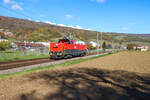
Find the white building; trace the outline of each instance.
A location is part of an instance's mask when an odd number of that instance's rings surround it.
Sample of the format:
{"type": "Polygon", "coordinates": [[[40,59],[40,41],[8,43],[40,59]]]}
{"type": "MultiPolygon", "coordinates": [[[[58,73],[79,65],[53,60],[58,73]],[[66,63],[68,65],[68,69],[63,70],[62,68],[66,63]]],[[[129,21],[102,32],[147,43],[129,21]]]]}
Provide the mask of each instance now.
{"type": "Polygon", "coordinates": [[[43,44],[44,46],[49,47],[50,46],[50,42],[34,42],[37,44],[43,44]]]}
{"type": "Polygon", "coordinates": [[[85,45],[85,42],[83,41],[76,41],[76,45],[77,44],[85,45]]]}
{"type": "Polygon", "coordinates": [[[90,41],[90,43],[93,47],[97,47],[97,43],[93,41],[90,41]]]}
{"type": "Polygon", "coordinates": [[[2,36],[0,36],[0,42],[4,42],[3,41],[7,42],[9,40],[7,39],[2,36]]]}
{"type": "Polygon", "coordinates": [[[147,46],[138,46],[137,49],[141,51],[148,51],[149,47],[147,46]]]}
{"type": "Polygon", "coordinates": [[[13,34],[13,33],[6,29],[0,29],[0,32],[4,33],[5,35],[12,36],[13,34]]]}

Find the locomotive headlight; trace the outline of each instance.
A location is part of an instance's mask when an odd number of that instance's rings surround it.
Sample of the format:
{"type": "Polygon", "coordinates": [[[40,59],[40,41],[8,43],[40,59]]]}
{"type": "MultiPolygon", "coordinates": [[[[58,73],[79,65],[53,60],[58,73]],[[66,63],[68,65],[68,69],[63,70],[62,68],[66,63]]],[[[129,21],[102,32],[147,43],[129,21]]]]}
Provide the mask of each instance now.
{"type": "Polygon", "coordinates": [[[57,53],[57,55],[60,55],[60,53],[57,53]]]}
{"type": "Polygon", "coordinates": [[[52,55],[52,52],[49,52],[49,55],[52,55]]]}
{"type": "Polygon", "coordinates": [[[60,53],[57,53],[57,55],[62,55],[62,52],[58,52],[60,53]]]}
{"type": "Polygon", "coordinates": [[[62,53],[59,53],[59,55],[62,55],[62,53]]]}

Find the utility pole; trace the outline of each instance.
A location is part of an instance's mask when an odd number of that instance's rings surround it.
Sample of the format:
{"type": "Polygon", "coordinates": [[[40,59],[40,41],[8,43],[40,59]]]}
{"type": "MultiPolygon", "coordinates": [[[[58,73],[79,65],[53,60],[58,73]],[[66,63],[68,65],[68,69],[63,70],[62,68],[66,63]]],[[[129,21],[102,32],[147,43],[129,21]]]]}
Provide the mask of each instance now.
{"type": "Polygon", "coordinates": [[[112,49],[114,52],[114,40],[112,40],[112,49]]]}
{"type": "Polygon", "coordinates": [[[71,40],[71,33],[69,33],[69,37],[71,40]]]}
{"type": "Polygon", "coordinates": [[[99,37],[98,39],[99,35],[97,31],[97,55],[99,51],[99,37]]]}
{"type": "Polygon", "coordinates": [[[103,35],[101,31],[101,50],[102,48],[102,44],[103,40],[102,39],[102,35],[103,35]]]}

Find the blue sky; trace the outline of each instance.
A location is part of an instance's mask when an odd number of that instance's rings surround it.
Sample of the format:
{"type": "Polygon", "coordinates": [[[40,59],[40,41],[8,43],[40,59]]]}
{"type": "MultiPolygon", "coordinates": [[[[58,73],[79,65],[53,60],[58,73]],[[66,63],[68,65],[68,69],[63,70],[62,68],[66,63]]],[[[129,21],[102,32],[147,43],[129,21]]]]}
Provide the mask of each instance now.
{"type": "Polygon", "coordinates": [[[102,31],[109,32],[140,33],[150,33],[150,0],[0,0],[0,6],[2,6],[10,9],[14,11],[19,13],[19,14],[14,13],[3,8],[0,8],[0,15],[14,17],[28,19],[36,21],[39,21],[53,24],[57,24],[57,25],[70,27],[81,28],[85,29],[102,31]],[[26,15],[30,17],[32,18],[29,18],[20,14],[21,13],[26,15]]]}

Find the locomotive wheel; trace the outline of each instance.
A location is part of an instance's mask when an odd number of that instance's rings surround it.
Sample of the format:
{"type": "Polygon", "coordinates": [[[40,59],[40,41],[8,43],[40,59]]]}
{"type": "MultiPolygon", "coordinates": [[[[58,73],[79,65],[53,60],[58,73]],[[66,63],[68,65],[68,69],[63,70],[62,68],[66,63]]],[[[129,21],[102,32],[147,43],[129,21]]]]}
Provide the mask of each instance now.
{"type": "Polygon", "coordinates": [[[69,55],[69,59],[72,58],[72,55],[69,55]]]}
{"type": "Polygon", "coordinates": [[[81,55],[80,53],[80,57],[84,56],[83,52],[81,55]]]}
{"type": "Polygon", "coordinates": [[[64,55],[66,56],[63,58],[68,59],[72,58],[72,55],[64,55]]]}
{"type": "Polygon", "coordinates": [[[80,55],[81,57],[86,55],[87,54],[83,53],[80,55]]]}
{"type": "Polygon", "coordinates": [[[66,55],[65,54],[64,59],[67,59],[69,57],[66,55]]]}

